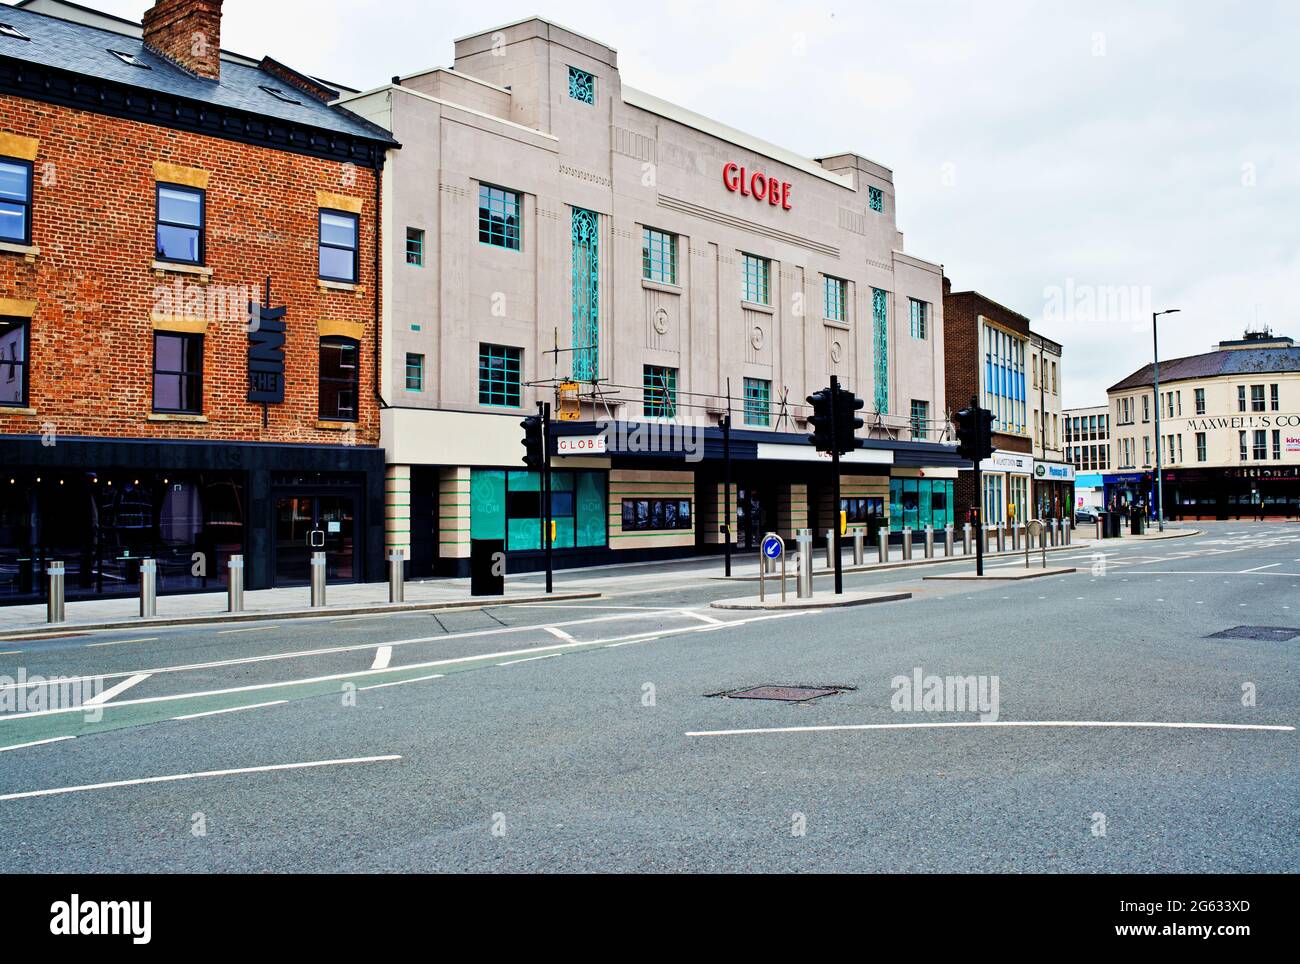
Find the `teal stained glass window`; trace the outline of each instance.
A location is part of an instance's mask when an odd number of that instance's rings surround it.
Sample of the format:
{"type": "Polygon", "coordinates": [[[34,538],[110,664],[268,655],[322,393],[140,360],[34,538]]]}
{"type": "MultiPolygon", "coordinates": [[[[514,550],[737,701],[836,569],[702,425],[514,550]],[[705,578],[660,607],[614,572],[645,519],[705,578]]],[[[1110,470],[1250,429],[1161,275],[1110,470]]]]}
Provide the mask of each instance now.
{"type": "Polygon", "coordinates": [[[482,343],[480,347],[479,362],[479,404],[515,407],[521,405],[522,348],[482,343]]]}
{"type": "Polygon", "coordinates": [[[912,338],[923,339],[927,338],[928,314],[928,305],[924,302],[914,299],[909,299],[909,309],[910,331],[912,338]]]}
{"type": "Polygon", "coordinates": [[[406,263],[415,266],[422,266],[424,262],[424,243],[425,233],[422,229],[408,228],[406,232],[406,263]]]}
{"type": "Polygon", "coordinates": [[[512,250],[519,250],[521,246],[520,196],[517,192],[482,184],[479,188],[479,241],[483,243],[512,250]]]}
{"type": "Polygon", "coordinates": [[[829,276],[824,276],[824,319],[842,322],[847,322],[847,281],[829,276]]]}
{"type": "Polygon", "coordinates": [[[405,376],[406,390],[411,391],[422,391],[424,382],[424,367],[425,355],[416,353],[406,353],[405,376]]]}
{"type": "Polygon", "coordinates": [[[744,421],[746,425],[765,426],[770,425],[770,406],[771,384],[769,380],[750,378],[744,378],[744,421]]]}
{"type": "Polygon", "coordinates": [[[568,69],[569,81],[569,96],[573,99],[589,105],[595,105],[595,78],[591,73],[569,65],[568,69]]]}
{"type": "Polygon", "coordinates": [[[677,368],[647,365],[643,369],[643,403],[645,416],[649,418],[674,418],[677,398],[677,368]]]}
{"type": "Polygon", "coordinates": [[[572,333],[574,353],[574,378],[583,381],[596,381],[599,376],[599,216],[595,212],[575,207],[572,212],[572,333]]]}
{"type": "Polygon", "coordinates": [[[868,187],[869,203],[869,207],[873,212],[883,213],[883,191],[875,187],[868,187]]]}
{"type": "Polygon", "coordinates": [[[884,290],[873,288],[872,293],[874,364],[874,398],[875,410],[880,413],[889,413],[888,354],[888,294],[884,290]]]}
{"type": "Polygon", "coordinates": [[[755,304],[768,305],[770,289],[770,260],[746,254],[743,257],[743,281],[742,296],[744,300],[755,304]]]}
{"type": "Polygon", "coordinates": [[[677,244],[677,235],[658,231],[650,228],[643,228],[643,237],[642,254],[644,279],[667,284],[676,284],[677,244]]]}

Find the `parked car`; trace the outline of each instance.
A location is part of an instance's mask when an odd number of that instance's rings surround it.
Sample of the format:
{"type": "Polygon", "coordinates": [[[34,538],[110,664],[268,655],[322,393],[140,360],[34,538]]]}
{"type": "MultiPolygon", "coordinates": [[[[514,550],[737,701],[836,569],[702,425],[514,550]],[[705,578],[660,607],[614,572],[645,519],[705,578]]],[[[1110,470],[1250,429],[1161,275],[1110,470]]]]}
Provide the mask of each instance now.
{"type": "Polygon", "coordinates": [[[1097,521],[1097,515],[1095,511],[1091,509],[1080,509],[1075,512],[1074,522],[1076,526],[1086,524],[1095,524],[1097,521]]]}

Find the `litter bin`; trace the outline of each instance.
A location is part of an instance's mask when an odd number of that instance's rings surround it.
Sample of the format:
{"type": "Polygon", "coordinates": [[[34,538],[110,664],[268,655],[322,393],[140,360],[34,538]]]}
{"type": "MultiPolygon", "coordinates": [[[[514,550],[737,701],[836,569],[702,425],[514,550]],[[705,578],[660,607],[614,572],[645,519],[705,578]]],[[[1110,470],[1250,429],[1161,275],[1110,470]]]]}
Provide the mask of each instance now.
{"type": "Polygon", "coordinates": [[[1130,522],[1130,535],[1139,536],[1143,534],[1145,521],[1143,513],[1139,511],[1135,511],[1131,513],[1130,522]]]}
{"type": "Polygon", "coordinates": [[[1105,534],[1106,538],[1120,538],[1121,534],[1122,516],[1119,512],[1111,511],[1106,514],[1106,521],[1105,534]]]}
{"type": "Polygon", "coordinates": [[[471,596],[504,596],[505,554],[503,539],[471,539],[471,596]]]}

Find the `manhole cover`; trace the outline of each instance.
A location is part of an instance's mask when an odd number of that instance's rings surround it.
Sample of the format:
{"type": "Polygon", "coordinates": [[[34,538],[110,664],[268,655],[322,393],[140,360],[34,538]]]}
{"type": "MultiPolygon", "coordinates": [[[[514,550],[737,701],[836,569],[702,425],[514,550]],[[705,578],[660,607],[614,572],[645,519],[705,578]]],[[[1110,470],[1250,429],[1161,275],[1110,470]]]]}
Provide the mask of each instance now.
{"type": "Polygon", "coordinates": [[[853,689],[853,687],[828,685],[815,686],[799,685],[761,685],[709,695],[740,699],[749,699],[799,702],[811,700],[853,689]]]}
{"type": "Polygon", "coordinates": [[[1300,635],[1300,629],[1283,627],[1238,626],[1207,636],[1207,638],[1241,639],[1267,641],[1287,641],[1300,635]]]}

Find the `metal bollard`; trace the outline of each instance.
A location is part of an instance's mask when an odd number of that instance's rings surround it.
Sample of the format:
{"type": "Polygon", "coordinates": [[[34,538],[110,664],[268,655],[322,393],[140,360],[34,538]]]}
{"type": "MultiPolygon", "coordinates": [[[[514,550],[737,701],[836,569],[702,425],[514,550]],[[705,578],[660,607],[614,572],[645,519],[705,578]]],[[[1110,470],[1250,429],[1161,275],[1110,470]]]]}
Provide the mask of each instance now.
{"type": "Polygon", "coordinates": [[[878,557],[878,561],[883,564],[889,562],[889,528],[882,526],[878,531],[877,541],[878,557]]]}
{"type": "Polygon", "coordinates": [[[1040,536],[1039,540],[1040,544],[1039,548],[1045,550],[1049,544],[1048,525],[1043,525],[1040,529],[1040,536]]]}
{"type": "Polygon", "coordinates": [[[1020,546],[1021,523],[1016,523],[1010,527],[1011,533],[1011,551],[1017,551],[1020,546]]]}
{"type": "Polygon", "coordinates": [[[805,529],[800,531],[795,541],[798,548],[796,555],[796,566],[797,598],[812,598],[812,538],[810,530],[805,529]]]}
{"type": "Polygon", "coordinates": [[[991,529],[987,526],[981,526],[981,533],[980,537],[983,542],[983,550],[985,554],[989,554],[993,539],[991,529]]]}
{"type": "Polygon", "coordinates": [[[140,614],[142,618],[154,617],[156,613],[156,560],[148,557],[140,560],[140,614]]]}
{"type": "Polygon", "coordinates": [[[1060,533],[1059,520],[1051,520],[1049,523],[1050,537],[1050,544],[1054,547],[1059,545],[1059,539],[1060,533]]]}
{"type": "Polygon", "coordinates": [[[971,552],[971,540],[972,528],[969,522],[963,525],[962,534],[962,555],[969,555],[971,552]]]}
{"type": "Polygon", "coordinates": [[[944,553],[945,557],[952,557],[954,548],[954,531],[951,525],[944,526],[944,553]]]}
{"type": "Polygon", "coordinates": [[[388,556],[389,570],[389,603],[395,603],[404,602],[404,549],[393,549],[388,556]]]}
{"type": "Polygon", "coordinates": [[[243,554],[230,556],[228,567],[228,612],[233,613],[242,612],[244,607],[244,584],[245,566],[243,554]]]}
{"type": "Polygon", "coordinates": [[[62,623],[65,619],[65,564],[61,561],[49,561],[46,565],[49,587],[47,603],[47,623],[62,623]]]}
{"type": "Polygon", "coordinates": [[[1068,546],[1072,544],[1073,519],[1065,520],[1064,529],[1065,538],[1063,543],[1068,546]]]}
{"type": "Polygon", "coordinates": [[[862,567],[865,563],[865,551],[864,547],[865,539],[865,531],[862,529],[857,529],[852,532],[853,540],[853,565],[862,567]]]}
{"type": "Polygon", "coordinates": [[[908,527],[903,527],[903,543],[902,556],[903,560],[912,560],[912,530],[908,527]]]}
{"type": "Polygon", "coordinates": [[[311,561],[310,602],[311,608],[320,608],[326,606],[326,553],[322,551],[312,552],[311,561]]]}
{"type": "Polygon", "coordinates": [[[826,567],[829,571],[834,569],[835,533],[831,528],[826,531],[826,567]]]}
{"type": "Polygon", "coordinates": [[[934,557],[934,531],[932,526],[926,526],[924,530],[924,548],[925,558],[929,559],[934,557]]]}
{"type": "Polygon", "coordinates": [[[996,547],[998,552],[1000,553],[1005,551],[1006,533],[1006,528],[1003,524],[996,527],[996,547]]]}

